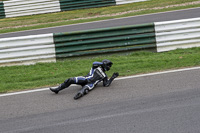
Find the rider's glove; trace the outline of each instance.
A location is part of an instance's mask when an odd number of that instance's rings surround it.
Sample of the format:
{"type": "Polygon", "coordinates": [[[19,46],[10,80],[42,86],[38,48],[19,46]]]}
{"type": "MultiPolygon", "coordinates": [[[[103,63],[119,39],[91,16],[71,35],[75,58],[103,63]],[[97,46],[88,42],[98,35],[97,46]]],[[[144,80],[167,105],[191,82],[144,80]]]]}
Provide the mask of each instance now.
{"type": "Polygon", "coordinates": [[[112,78],[115,78],[119,76],[119,74],[120,73],[116,72],[114,74],[113,72],[112,78]]]}

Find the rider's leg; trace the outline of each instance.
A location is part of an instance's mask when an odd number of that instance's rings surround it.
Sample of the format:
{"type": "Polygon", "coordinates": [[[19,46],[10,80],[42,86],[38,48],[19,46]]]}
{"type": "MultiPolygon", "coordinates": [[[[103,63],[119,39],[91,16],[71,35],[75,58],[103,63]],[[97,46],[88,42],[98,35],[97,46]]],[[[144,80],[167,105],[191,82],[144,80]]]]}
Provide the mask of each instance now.
{"type": "Polygon", "coordinates": [[[76,100],[85,95],[89,93],[89,89],[88,86],[83,86],[83,88],[75,95],[74,99],[76,100]]]}
{"type": "Polygon", "coordinates": [[[58,94],[58,92],[68,87],[72,84],[76,82],[75,81],[74,78],[70,78],[66,80],[65,79],[64,83],[61,84],[57,87],[51,87],[50,90],[55,93],[58,94]]]}
{"type": "Polygon", "coordinates": [[[75,96],[74,99],[76,100],[85,95],[89,93],[89,90],[90,92],[93,88],[94,90],[94,86],[95,87],[97,83],[90,83],[84,86],[83,87],[75,96]]]}
{"type": "Polygon", "coordinates": [[[73,77],[75,78],[70,78],[64,81],[65,82],[61,84],[57,87],[53,88],[54,87],[50,88],[51,91],[57,94],[58,94],[58,92],[68,87],[72,84],[76,84],[81,85],[87,84],[87,80],[83,77],[73,77]]]}

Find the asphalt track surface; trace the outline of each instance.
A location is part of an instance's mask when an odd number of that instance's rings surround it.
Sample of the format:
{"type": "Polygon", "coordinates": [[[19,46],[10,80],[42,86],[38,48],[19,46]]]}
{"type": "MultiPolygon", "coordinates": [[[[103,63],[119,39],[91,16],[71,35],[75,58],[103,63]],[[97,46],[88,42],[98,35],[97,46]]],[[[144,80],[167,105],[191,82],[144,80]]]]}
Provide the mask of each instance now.
{"type": "Polygon", "coordinates": [[[198,133],[200,130],[200,67],[192,69],[185,71],[179,71],[145,75],[132,77],[123,78],[114,81],[110,87],[103,87],[101,84],[87,95],[79,100],[73,100],[73,97],[80,88],[79,86],[72,86],[64,90],[57,95],[47,90],[36,92],[6,96],[0,96],[0,132],[3,133],[81,133],[198,133]]]}
{"type": "Polygon", "coordinates": [[[67,32],[76,31],[93,29],[100,28],[114,27],[118,26],[131,25],[147,23],[156,22],[173,20],[184,19],[200,17],[200,8],[192,8],[190,9],[180,10],[153,14],[145,15],[130,17],[115,19],[113,19],[101,21],[86,23],[78,24],[63,26],[48,28],[27,31],[17,32],[12,33],[0,34],[0,38],[4,38],[22,36],[33,35],[50,33],[67,32]]]}

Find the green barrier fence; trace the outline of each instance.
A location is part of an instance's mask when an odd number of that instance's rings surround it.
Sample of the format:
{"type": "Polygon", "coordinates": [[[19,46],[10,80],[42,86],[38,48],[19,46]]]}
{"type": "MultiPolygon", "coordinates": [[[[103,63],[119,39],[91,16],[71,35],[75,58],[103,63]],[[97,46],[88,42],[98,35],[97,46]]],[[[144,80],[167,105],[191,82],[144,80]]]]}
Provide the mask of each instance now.
{"type": "Polygon", "coordinates": [[[144,49],[149,50],[156,50],[156,45],[155,32],[154,25],[155,24],[151,23],[149,24],[145,24],[129,26],[116,27],[112,28],[107,28],[92,30],[64,33],[54,33],[54,42],[56,49],[56,59],[63,58],[77,56],[90,55],[95,54],[108,53],[117,52],[132,51],[144,49]]]}
{"type": "Polygon", "coordinates": [[[60,3],[61,11],[65,11],[78,9],[91,8],[99,7],[108,6],[116,5],[116,4],[115,0],[60,0],[60,3]]]}
{"type": "Polygon", "coordinates": [[[5,18],[5,13],[4,6],[3,2],[0,2],[0,19],[3,18],[5,18]]]}

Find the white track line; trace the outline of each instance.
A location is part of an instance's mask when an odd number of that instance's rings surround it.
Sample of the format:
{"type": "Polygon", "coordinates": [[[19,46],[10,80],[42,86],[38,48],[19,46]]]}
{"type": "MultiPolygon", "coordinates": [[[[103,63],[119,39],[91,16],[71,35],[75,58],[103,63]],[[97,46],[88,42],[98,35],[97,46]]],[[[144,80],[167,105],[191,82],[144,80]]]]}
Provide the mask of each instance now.
{"type": "Polygon", "coordinates": [[[163,74],[172,73],[178,72],[187,71],[193,70],[200,69],[200,67],[193,67],[191,68],[186,68],[182,69],[172,70],[167,71],[159,72],[152,73],[139,75],[131,76],[124,77],[120,78],[116,78],[115,80],[119,80],[126,79],[134,78],[143,77],[150,76],[163,74]]]}
{"type": "MultiPolygon", "coordinates": [[[[122,77],[114,79],[116,80],[120,80],[127,79],[136,78],[150,76],[164,74],[171,73],[180,72],[194,70],[200,69],[200,67],[191,67],[193,68],[188,68],[173,70],[166,71],[153,73],[145,74],[138,75],[132,76],[122,77]]],[[[24,94],[35,92],[37,92],[49,90],[49,88],[41,88],[43,89],[38,89],[34,90],[24,91],[12,93],[1,94],[0,97],[11,96],[15,95],[24,94]]],[[[71,86],[75,86],[77,85],[73,85],[71,86]]]]}

